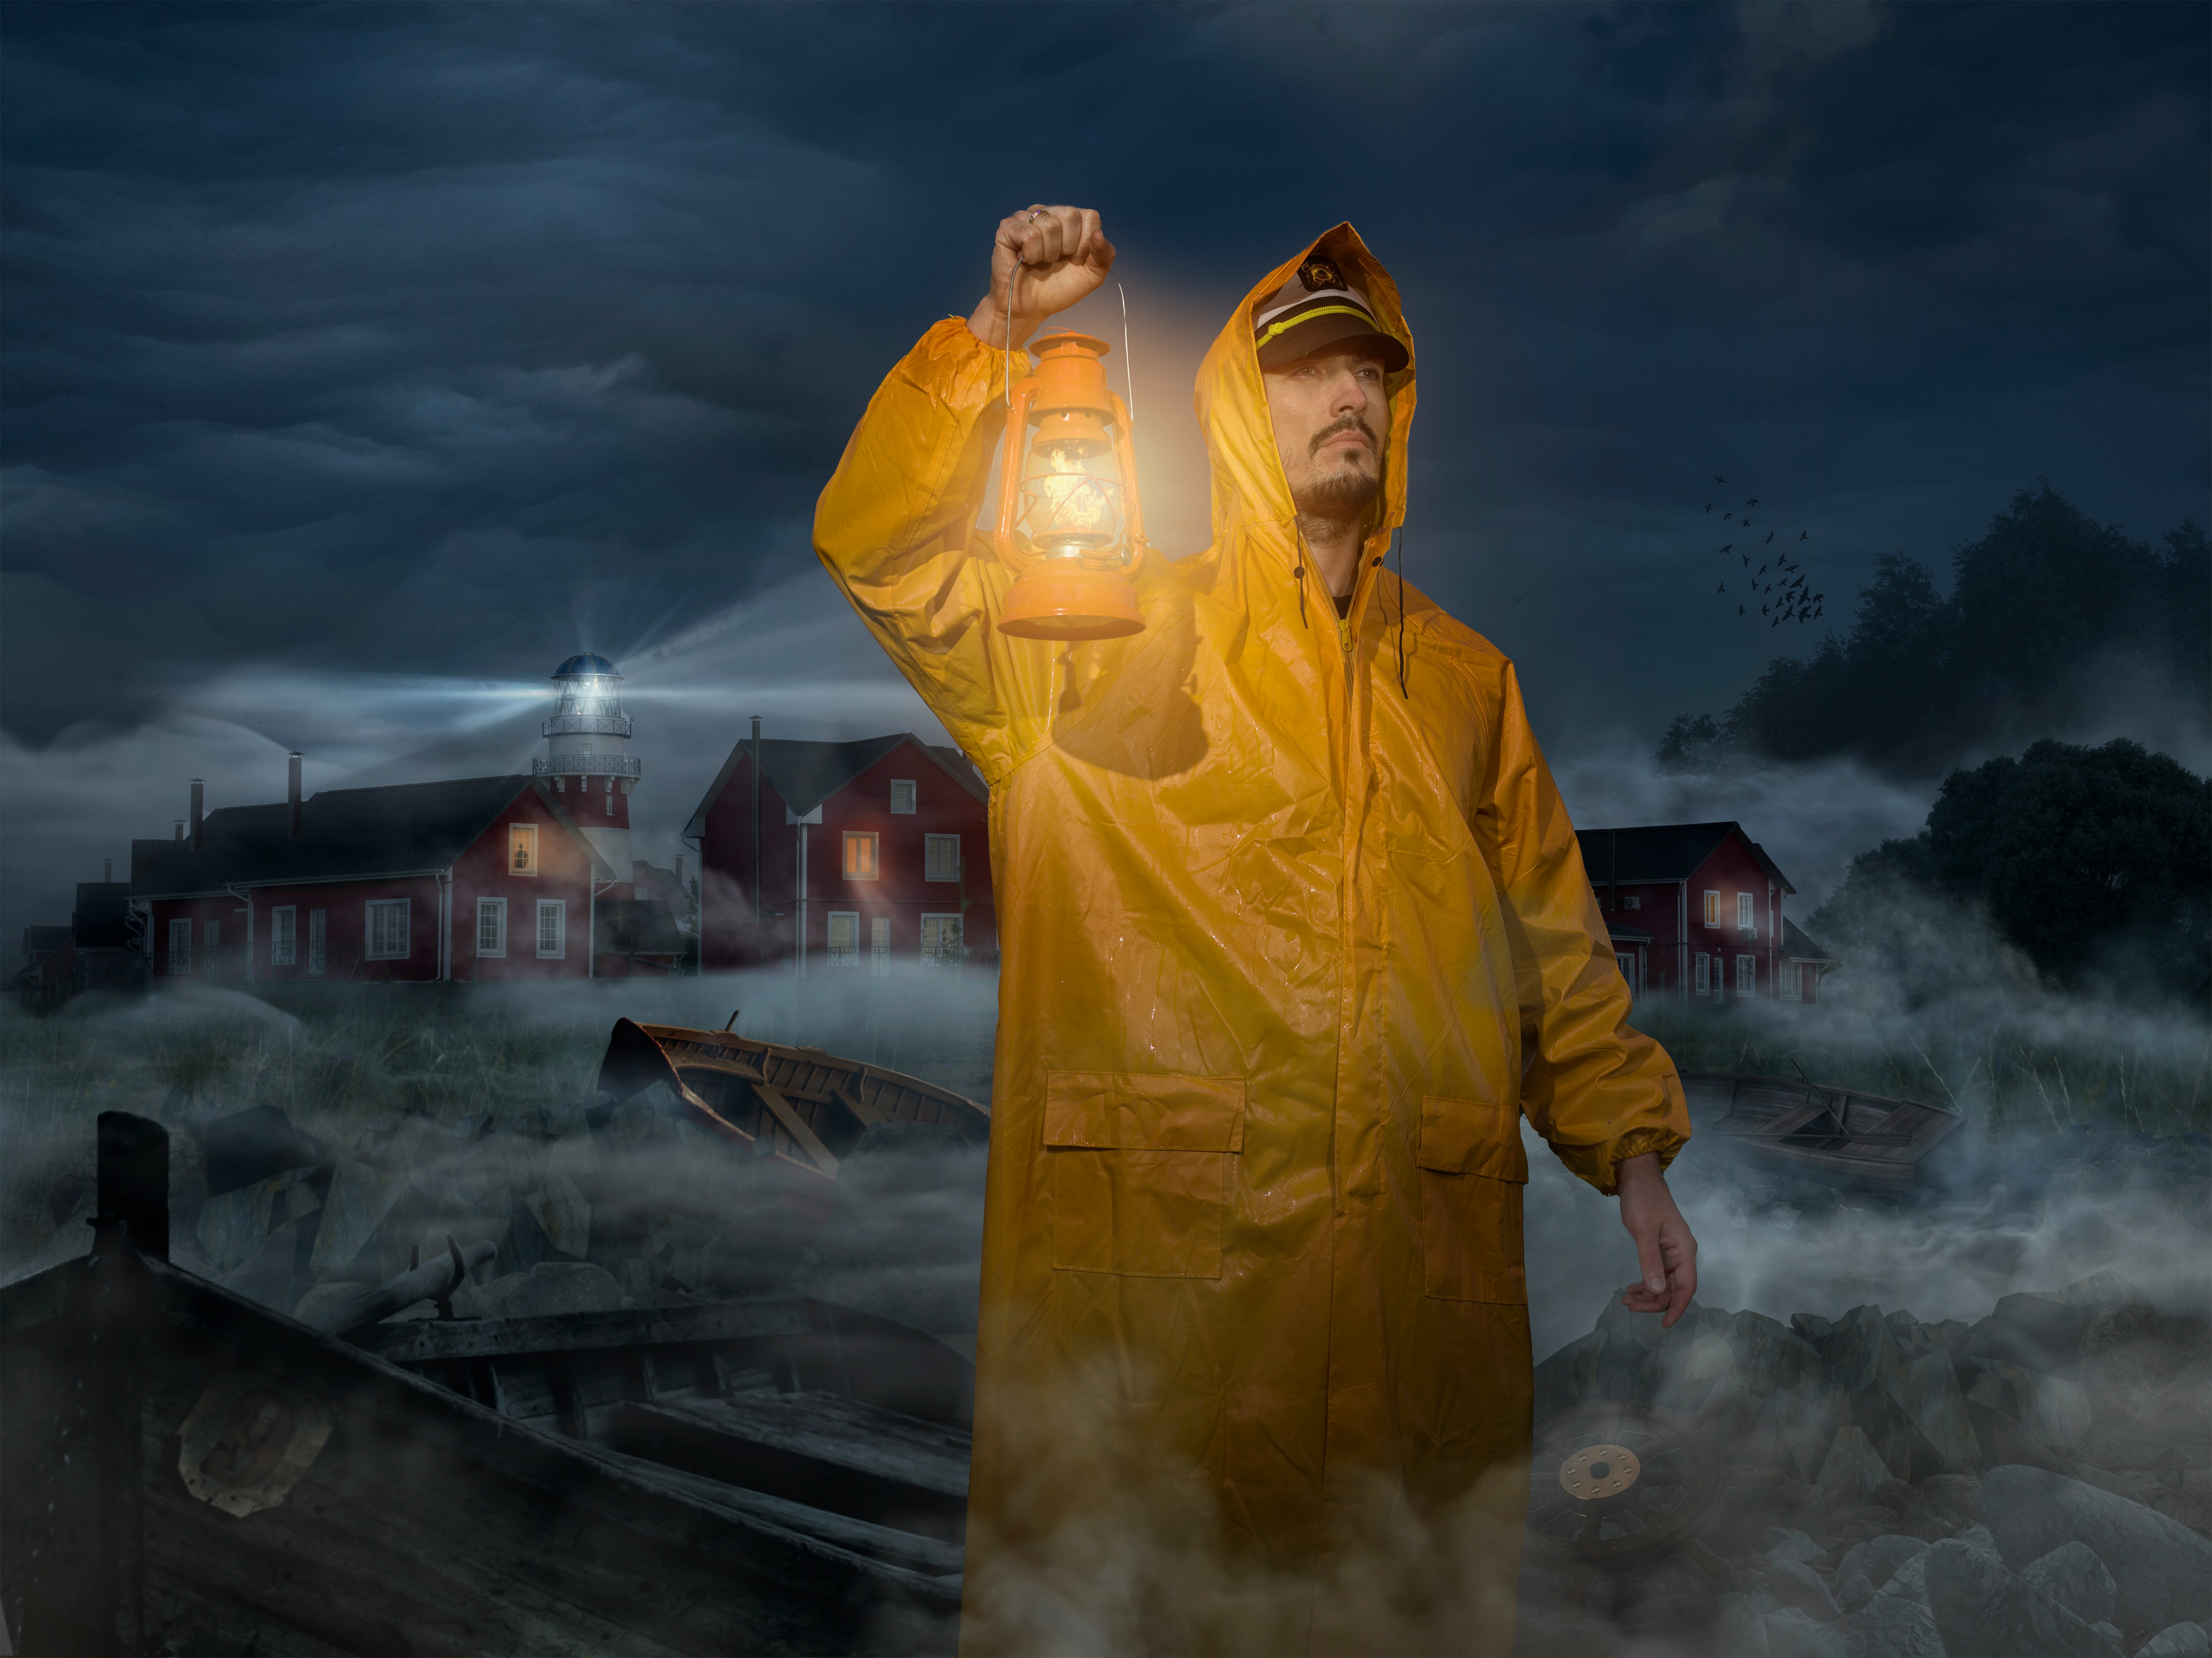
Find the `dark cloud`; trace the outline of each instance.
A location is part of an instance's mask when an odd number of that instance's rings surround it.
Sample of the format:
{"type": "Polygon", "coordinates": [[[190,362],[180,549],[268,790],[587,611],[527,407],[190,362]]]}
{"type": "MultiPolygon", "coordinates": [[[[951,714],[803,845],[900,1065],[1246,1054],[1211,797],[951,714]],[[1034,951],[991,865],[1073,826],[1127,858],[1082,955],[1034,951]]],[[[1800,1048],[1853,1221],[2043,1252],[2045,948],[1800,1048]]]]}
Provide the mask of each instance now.
{"type": "MultiPolygon", "coordinates": [[[[995,218],[1039,197],[1099,204],[1121,250],[1134,313],[1151,514],[1186,545],[1205,531],[1187,384],[1206,335],[1255,274],[1338,216],[1355,219],[1402,279],[1423,354],[1410,574],[1519,659],[1547,740],[1567,748],[1722,700],[1797,633],[1741,628],[1717,601],[1700,489],[1717,471],[1813,531],[1833,619],[1878,551],[1942,558],[2037,474],[2140,535],[2208,512],[2205,10],[2180,6],[1875,6],[1838,3],[1729,7],[11,6],[0,14],[5,306],[0,379],[6,764],[53,801],[51,834],[8,853],[6,927],[132,833],[157,832],[190,775],[308,740],[367,768],[508,763],[529,747],[528,720],[472,726],[466,700],[344,744],[307,685],[532,683],[577,642],[686,671],[647,753],[660,817],[679,823],[779,653],[728,622],[804,610],[811,504],[875,381],[930,319],[973,304],[995,218]]],[[[793,731],[901,707],[858,629],[810,611],[849,697],[779,697],[793,731]]]]}

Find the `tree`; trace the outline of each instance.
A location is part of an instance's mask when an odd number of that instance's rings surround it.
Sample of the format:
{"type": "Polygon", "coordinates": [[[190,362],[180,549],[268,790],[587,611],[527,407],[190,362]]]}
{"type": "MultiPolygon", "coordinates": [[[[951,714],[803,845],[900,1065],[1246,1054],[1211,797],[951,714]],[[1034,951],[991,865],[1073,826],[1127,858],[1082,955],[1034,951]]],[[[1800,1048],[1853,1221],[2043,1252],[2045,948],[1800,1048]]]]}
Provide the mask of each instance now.
{"type": "Polygon", "coordinates": [[[1996,926],[2049,978],[2073,986],[2102,982],[2142,994],[2212,999],[2212,786],[2169,758],[2122,738],[2095,748],[2038,741],[2016,759],[2003,756],[1948,777],[1919,836],[1888,842],[1854,860],[1837,893],[1807,924],[1844,949],[1869,944],[1893,921],[1896,905],[1928,892],[1984,908],[1996,926]]]}
{"type": "Polygon", "coordinates": [[[1776,658],[1719,721],[1720,740],[1690,748],[1675,739],[1705,715],[1681,715],[1656,758],[1670,768],[1695,768],[1731,754],[1796,761],[1846,753],[1888,769],[1925,774],[1966,746],[2031,721],[2063,721],[2094,694],[2102,665],[2117,656],[2164,677],[2170,694],[2200,718],[2212,718],[2212,544],[2192,521],[2167,534],[2164,556],[2081,513],[2047,483],[2019,491],[1980,539],[1954,554],[1953,592],[1946,598],[1927,567],[1899,553],[1878,559],[1874,580],[1860,592],[1850,631],[1825,642],[1809,659],[1776,658]]]}

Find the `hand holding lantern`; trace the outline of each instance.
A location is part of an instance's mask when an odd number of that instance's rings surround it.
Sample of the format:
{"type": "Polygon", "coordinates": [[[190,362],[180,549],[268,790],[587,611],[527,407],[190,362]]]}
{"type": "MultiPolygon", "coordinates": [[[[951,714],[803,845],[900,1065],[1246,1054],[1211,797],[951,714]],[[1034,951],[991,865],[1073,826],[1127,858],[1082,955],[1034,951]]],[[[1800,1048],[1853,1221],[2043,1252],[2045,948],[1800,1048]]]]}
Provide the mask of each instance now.
{"type": "Polygon", "coordinates": [[[995,550],[1017,575],[998,626],[1002,632],[1023,637],[1082,641],[1127,636],[1144,629],[1130,579],[1142,561],[1144,545],[1126,404],[1107,386],[1102,359],[1111,349],[1104,341],[1079,333],[1060,331],[1034,342],[1034,370],[1012,388],[1000,473],[995,550]]]}

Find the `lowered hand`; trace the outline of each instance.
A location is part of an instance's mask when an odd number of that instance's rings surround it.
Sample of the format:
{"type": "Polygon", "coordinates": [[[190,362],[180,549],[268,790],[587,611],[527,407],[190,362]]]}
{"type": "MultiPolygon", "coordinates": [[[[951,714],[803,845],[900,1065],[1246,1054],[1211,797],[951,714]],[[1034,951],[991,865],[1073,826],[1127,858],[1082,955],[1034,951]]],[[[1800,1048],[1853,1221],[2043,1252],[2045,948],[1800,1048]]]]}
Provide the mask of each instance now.
{"type": "Polygon", "coordinates": [[[1697,1287],[1697,1242],[1670,1193],[1656,1155],[1647,1154],[1622,1162],[1617,1172],[1621,1221],[1636,1242],[1643,1280],[1623,1295],[1622,1305],[1633,1312],[1662,1312],[1662,1327],[1671,1328],[1688,1306],[1697,1287]]]}

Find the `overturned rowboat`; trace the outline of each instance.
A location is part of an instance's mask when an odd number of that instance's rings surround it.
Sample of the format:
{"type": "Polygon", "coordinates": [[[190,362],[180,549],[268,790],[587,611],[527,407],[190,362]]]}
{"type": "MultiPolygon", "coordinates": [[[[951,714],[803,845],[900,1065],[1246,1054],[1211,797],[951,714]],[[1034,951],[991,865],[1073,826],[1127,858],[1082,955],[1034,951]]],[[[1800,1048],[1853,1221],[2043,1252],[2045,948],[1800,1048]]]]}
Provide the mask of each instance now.
{"type": "Polygon", "coordinates": [[[1901,1196],[1930,1184],[1936,1164],[1932,1155],[1965,1121],[1956,1108],[1881,1096],[1805,1080],[1686,1071],[1680,1076],[1694,1133],[1723,1153],[1770,1175],[1862,1191],[1901,1196]]]}

